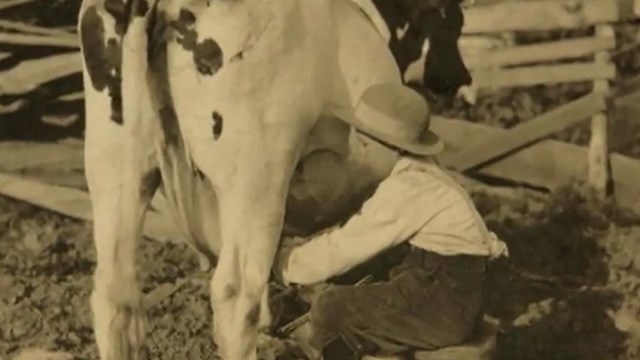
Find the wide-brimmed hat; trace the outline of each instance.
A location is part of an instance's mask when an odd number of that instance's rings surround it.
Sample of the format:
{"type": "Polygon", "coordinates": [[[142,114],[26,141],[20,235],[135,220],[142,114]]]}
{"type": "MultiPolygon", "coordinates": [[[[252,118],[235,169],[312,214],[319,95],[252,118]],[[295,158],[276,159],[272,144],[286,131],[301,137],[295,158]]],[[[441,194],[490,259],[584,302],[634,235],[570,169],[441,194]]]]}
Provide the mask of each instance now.
{"type": "Polygon", "coordinates": [[[413,154],[424,156],[437,154],[444,149],[444,144],[436,134],[429,130],[430,124],[430,113],[428,105],[425,99],[412,89],[404,85],[396,83],[382,83],[371,86],[364,91],[355,108],[351,109],[339,109],[334,114],[344,121],[352,125],[361,132],[382,142],[413,154]]]}

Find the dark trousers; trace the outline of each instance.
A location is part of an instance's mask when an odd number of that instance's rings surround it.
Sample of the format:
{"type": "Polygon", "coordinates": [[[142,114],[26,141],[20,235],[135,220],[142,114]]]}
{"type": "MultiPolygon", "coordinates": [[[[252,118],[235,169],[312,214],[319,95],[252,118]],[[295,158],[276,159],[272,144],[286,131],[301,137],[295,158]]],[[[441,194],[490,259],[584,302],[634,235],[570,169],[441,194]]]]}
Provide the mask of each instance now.
{"type": "Polygon", "coordinates": [[[312,305],[310,312],[314,335],[314,345],[318,348],[324,348],[338,338],[357,339],[358,344],[371,351],[390,353],[397,353],[412,349],[431,349],[459,344],[471,337],[483,314],[482,306],[484,283],[486,272],[486,258],[474,256],[441,256],[412,246],[403,261],[392,269],[388,281],[366,285],[356,286],[336,285],[318,296],[312,305]]]}

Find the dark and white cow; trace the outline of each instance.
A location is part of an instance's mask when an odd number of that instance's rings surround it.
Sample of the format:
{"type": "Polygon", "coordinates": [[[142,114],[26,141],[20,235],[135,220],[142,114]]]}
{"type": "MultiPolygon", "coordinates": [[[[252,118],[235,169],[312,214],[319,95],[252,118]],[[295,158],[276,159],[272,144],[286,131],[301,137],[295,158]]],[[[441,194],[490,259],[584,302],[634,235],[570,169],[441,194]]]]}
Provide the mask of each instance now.
{"type": "Polygon", "coordinates": [[[389,29],[388,38],[389,46],[399,67],[401,74],[405,74],[409,66],[421,57],[425,41],[429,41],[429,49],[423,67],[422,85],[434,93],[447,96],[454,96],[462,86],[470,85],[472,80],[470,75],[464,64],[457,45],[460,37],[464,20],[461,5],[471,6],[475,0],[371,0],[389,29]]]}
{"type": "MultiPolygon", "coordinates": [[[[316,149],[329,149],[348,159],[350,128],[335,118],[342,112],[349,111],[364,89],[378,82],[402,82],[397,64],[380,32],[369,19],[379,18],[366,1],[334,0],[84,0],[81,8],[79,26],[83,54],[86,101],[86,174],[92,201],[97,264],[91,301],[97,345],[102,360],[141,359],[146,322],[136,266],[137,251],[145,212],[154,193],[160,187],[187,242],[191,244],[205,262],[216,257],[218,261],[211,285],[211,300],[215,314],[213,334],[223,358],[233,360],[255,359],[257,329],[269,323],[266,285],[283,226],[285,204],[293,171],[300,157],[316,149]]],[[[433,38],[426,76],[444,86],[431,86],[436,90],[451,94],[469,79],[465,69],[442,70],[451,45],[438,46],[436,38],[449,42],[451,26],[458,5],[444,0],[428,4],[420,15],[437,25],[418,33],[433,38]]],[[[393,54],[404,60],[406,38],[392,41],[393,54]]],[[[421,19],[411,19],[408,33],[421,19]]]]}

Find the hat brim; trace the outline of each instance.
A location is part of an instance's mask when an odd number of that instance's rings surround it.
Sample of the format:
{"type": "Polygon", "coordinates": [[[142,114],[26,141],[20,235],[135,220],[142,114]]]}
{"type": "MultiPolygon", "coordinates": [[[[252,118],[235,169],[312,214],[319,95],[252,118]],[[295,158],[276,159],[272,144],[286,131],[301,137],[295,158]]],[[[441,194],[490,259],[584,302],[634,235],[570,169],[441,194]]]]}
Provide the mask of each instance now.
{"type": "Polygon", "coordinates": [[[376,130],[355,116],[355,114],[351,111],[339,111],[335,113],[337,117],[355,127],[359,131],[375,139],[393,146],[412,154],[422,156],[427,156],[441,153],[445,148],[444,143],[438,135],[429,130],[425,131],[420,139],[420,141],[415,143],[402,142],[376,130]]]}

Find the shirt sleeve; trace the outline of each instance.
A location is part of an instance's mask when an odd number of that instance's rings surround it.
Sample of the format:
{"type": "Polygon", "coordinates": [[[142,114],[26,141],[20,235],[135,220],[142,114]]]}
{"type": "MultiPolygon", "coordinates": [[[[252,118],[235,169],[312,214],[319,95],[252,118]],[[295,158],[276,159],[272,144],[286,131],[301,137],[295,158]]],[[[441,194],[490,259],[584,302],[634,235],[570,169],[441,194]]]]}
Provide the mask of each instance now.
{"type": "Polygon", "coordinates": [[[355,215],[341,227],[334,228],[311,238],[308,242],[293,249],[283,270],[283,279],[286,283],[313,284],[343,273],[369,259],[386,249],[394,246],[408,239],[423,226],[428,216],[425,212],[424,204],[419,195],[425,190],[399,175],[384,180],[370,199],[364,203],[360,213],[355,215]]]}

